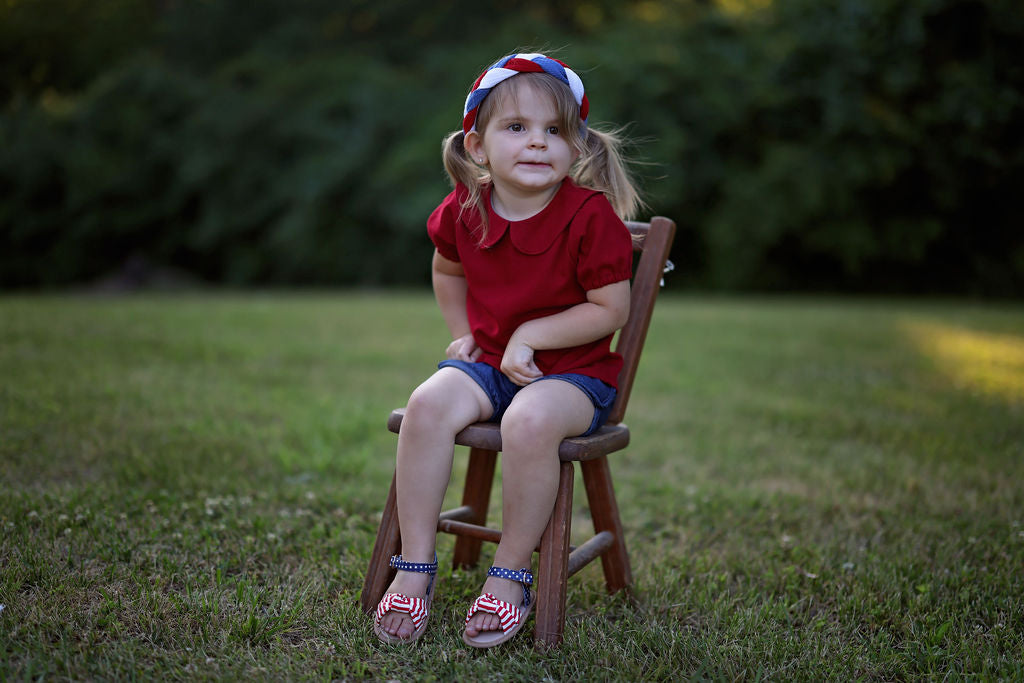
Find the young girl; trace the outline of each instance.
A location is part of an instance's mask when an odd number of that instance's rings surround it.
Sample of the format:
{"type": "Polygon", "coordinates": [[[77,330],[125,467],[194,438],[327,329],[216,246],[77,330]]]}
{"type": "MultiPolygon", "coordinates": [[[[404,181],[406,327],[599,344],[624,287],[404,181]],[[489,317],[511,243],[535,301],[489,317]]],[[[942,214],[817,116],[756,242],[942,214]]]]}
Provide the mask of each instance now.
{"type": "Polygon", "coordinates": [[[384,642],[412,642],[424,632],[433,595],[436,525],[451,472],[455,435],[472,422],[500,421],[502,441],[503,533],[480,596],[469,608],[463,638],[468,645],[487,648],[510,639],[522,626],[532,606],[531,558],[553,509],[558,480],[558,446],[563,438],[590,433],[603,424],[614,400],[621,358],[610,350],[612,335],[628,319],[632,254],[630,234],[622,222],[638,206],[638,198],[617,150],[616,137],[587,127],[589,103],[580,78],[562,62],[537,54],[516,54],[499,60],[476,80],[466,100],[462,129],[445,138],[444,164],[455,188],[428,219],[428,232],[436,248],[432,265],[434,293],[453,338],[436,373],[412,392],[398,438],[396,481],[402,555],[392,558],[391,566],[399,570],[376,612],[374,630],[384,642]]]}

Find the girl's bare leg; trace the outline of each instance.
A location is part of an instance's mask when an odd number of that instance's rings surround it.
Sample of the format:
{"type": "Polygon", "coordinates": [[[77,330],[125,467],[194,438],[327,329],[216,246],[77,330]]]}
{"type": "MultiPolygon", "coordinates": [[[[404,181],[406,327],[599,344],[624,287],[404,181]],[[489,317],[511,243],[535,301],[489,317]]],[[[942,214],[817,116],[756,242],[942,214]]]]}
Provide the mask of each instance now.
{"type": "MultiPolygon", "coordinates": [[[[501,456],[503,505],[502,538],[495,552],[493,565],[515,570],[531,566],[532,555],[549,520],[557,492],[559,463],[557,449],[563,438],[580,434],[588,429],[593,419],[594,405],[581,390],[570,383],[558,380],[543,380],[529,385],[519,392],[502,419],[501,427],[503,451],[501,456]]],[[[487,577],[481,592],[489,592],[499,599],[518,606],[522,600],[522,588],[519,583],[495,577],[487,577]]],[[[466,626],[466,633],[473,638],[483,631],[500,630],[499,617],[488,613],[477,613],[466,626]]]]}
{"type": "MultiPolygon", "coordinates": [[[[417,563],[430,563],[434,558],[437,522],[451,473],[455,435],[470,423],[489,418],[492,408],[486,393],[466,373],[454,368],[442,368],[417,388],[410,397],[399,435],[396,463],[396,491],[403,560],[417,563]]],[[[424,597],[430,580],[430,575],[400,571],[386,592],[402,593],[408,597],[424,597]]],[[[381,620],[381,628],[391,635],[406,638],[415,631],[411,618],[403,613],[388,612],[381,620]]]]}

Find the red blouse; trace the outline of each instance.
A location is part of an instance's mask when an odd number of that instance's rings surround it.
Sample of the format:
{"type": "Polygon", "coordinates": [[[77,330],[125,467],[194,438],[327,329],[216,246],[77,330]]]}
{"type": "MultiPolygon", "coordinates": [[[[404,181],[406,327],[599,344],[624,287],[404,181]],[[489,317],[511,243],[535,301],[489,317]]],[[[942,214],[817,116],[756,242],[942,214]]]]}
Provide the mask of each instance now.
{"type": "MultiPolygon", "coordinates": [[[[469,190],[459,184],[432,213],[427,222],[429,237],[443,257],[462,264],[468,285],[467,312],[472,334],[483,352],[480,360],[498,369],[511,334],[526,321],[555,314],[587,300],[586,291],[631,278],[632,248],[630,233],[601,192],[582,188],[567,178],[546,208],[536,215],[523,221],[509,221],[499,216],[490,206],[489,188],[483,193],[488,209],[488,233],[483,245],[479,243],[480,219],[477,209],[468,209],[460,214],[460,204],[469,190]]],[[[615,387],[623,359],[610,349],[612,334],[591,343],[569,348],[536,351],[534,361],[543,374],[576,373],[595,377],[615,387]]]]}

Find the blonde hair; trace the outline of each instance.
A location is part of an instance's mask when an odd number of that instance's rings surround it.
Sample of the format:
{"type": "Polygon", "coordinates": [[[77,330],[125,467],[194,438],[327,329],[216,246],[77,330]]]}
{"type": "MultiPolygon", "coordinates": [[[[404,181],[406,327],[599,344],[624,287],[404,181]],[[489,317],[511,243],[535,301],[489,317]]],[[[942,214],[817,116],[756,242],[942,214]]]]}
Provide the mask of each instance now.
{"type": "MultiPolygon", "coordinates": [[[[628,168],[626,160],[620,152],[623,142],[621,130],[601,130],[592,126],[584,127],[580,125],[580,110],[569,87],[557,79],[544,73],[520,73],[498,84],[480,105],[476,120],[477,133],[482,135],[490,119],[507,104],[514,105],[521,88],[530,88],[536,93],[550,96],[555,104],[560,126],[570,144],[580,155],[568,175],[576,184],[604,193],[617,215],[623,220],[630,220],[643,205],[628,168]]],[[[490,182],[490,174],[473,162],[464,145],[464,135],[461,129],[445,136],[442,148],[443,163],[453,186],[462,185],[467,188],[468,194],[461,207],[463,211],[476,208],[482,220],[481,243],[486,239],[488,211],[483,199],[483,190],[490,182]]]]}

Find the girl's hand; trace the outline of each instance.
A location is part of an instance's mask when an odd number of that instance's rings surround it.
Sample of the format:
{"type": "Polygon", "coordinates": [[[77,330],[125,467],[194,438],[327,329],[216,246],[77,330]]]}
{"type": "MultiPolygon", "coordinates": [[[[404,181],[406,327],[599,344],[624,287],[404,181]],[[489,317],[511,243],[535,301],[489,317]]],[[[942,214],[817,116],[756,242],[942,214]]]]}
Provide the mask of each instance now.
{"type": "Polygon", "coordinates": [[[471,334],[466,334],[452,341],[448,346],[446,350],[446,355],[447,359],[460,360],[468,362],[474,362],[479,358],[482,353],[482,349],[478,346],[471,334]]]}
{"type": "Polygon", "coordinates": [[[505,349],[500,368],[501,372],[507,376],[512,382],[520,386],[525,386],[543,375],[534,362],[534,349],[528,345],[513,338],[505,349]]]}

